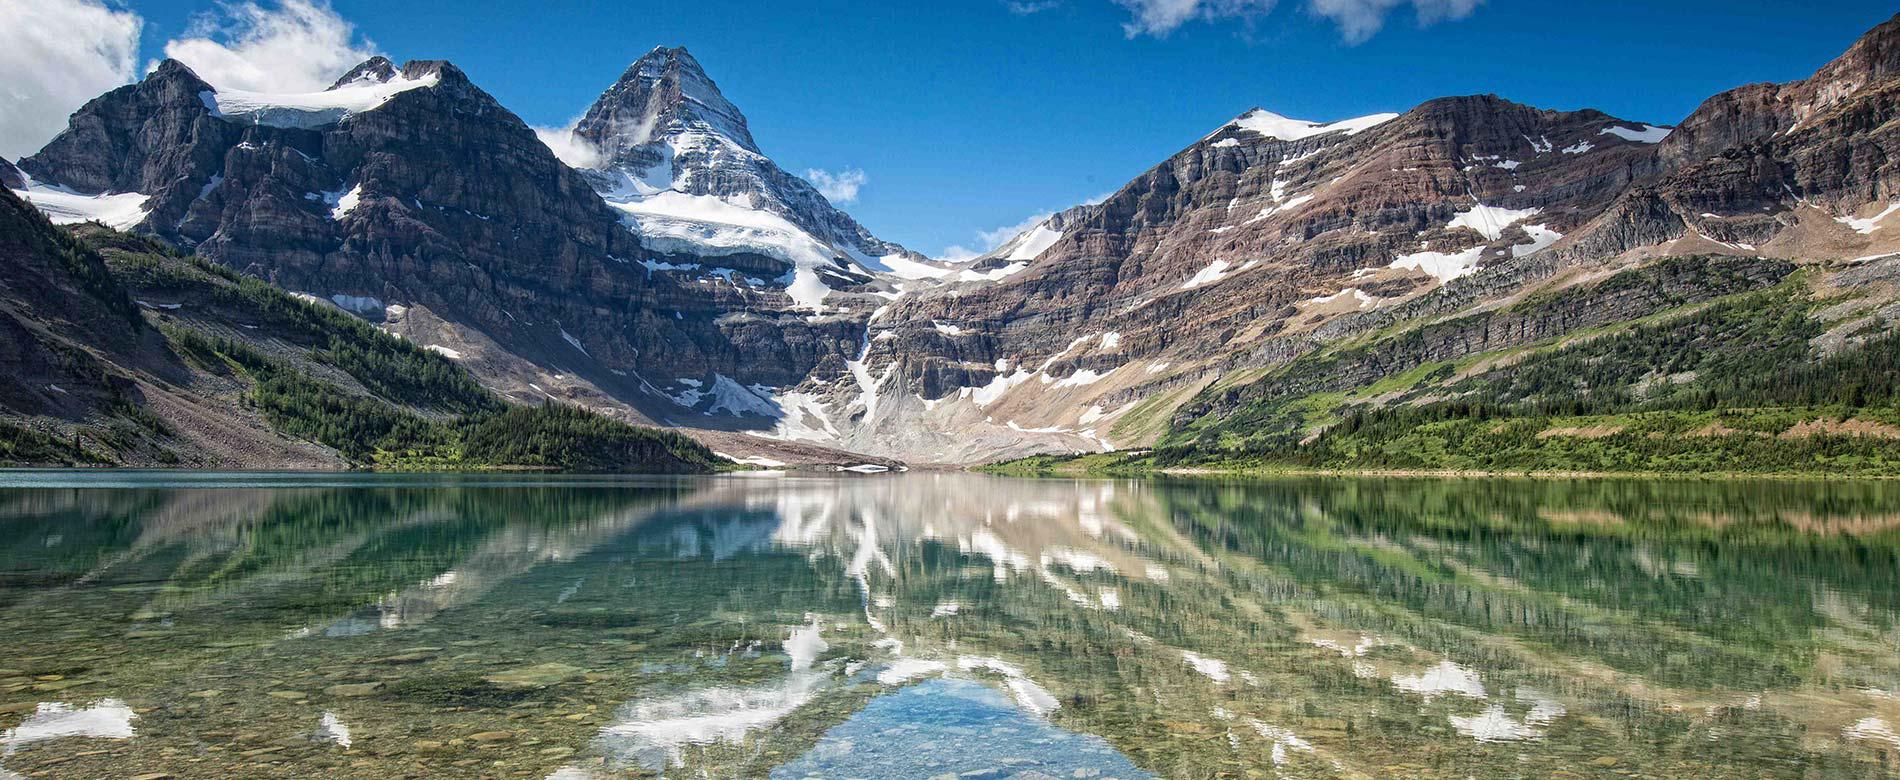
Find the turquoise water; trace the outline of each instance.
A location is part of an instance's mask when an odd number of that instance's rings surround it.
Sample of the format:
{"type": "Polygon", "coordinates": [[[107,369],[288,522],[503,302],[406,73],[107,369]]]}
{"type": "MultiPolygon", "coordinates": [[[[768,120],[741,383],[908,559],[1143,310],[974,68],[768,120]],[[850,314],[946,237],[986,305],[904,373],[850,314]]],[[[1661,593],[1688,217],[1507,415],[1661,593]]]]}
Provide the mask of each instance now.
{"type": "Polygon", "coordinates": [[[824,778],[1619,777],[1894,778],[1900,737],[1900,498],[1886,483],[1302,479],[1246,482],[1035,481],[960,474],[659,478],[1,472],[0,490],[0,776],[65,777],[718,777],[824,778]]]}

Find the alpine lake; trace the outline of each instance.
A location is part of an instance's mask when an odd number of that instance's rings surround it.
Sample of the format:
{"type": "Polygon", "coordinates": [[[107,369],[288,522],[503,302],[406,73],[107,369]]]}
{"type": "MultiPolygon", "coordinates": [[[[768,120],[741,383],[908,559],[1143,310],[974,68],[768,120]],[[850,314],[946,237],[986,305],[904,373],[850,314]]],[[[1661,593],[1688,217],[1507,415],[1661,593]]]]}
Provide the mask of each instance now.
{"type": "Polygon", "coordinates": [[[957,473],[858,475],[741,474],[708,478],[51,472],[0,472],[0,778],[895,778],[997,780],[1181,778],[1890,778],[1900,776],[1900,483],[1869,481],[1668,481],[1468,479],[1030,480],[957,473]]]}

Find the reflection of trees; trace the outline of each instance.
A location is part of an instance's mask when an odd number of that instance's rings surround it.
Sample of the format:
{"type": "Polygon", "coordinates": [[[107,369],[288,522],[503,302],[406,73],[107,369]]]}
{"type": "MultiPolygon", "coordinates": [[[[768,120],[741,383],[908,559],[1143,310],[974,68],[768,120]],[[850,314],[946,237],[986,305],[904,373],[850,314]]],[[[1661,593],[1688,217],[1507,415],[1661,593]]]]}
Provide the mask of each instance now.
{"type": "MultiPolygon", "coordinates": [[[[1279,762],[1303,776],[1373,776],[1402,761],[1412,776],[1541,775],[1611,753],[1644,775],[1707,776],[1840,750],[1842,730],[1891,706],[1855,688],[1900,689],[1894,622],[1900,574],[1885,484],[1329,480],[1193,483],[1006,480],[957,473],[864,479],[727,477],[648,486],[377,487],[234,491],[88,491],[0,497],[0,519],[24,531],[0,541],[0,561],[37,579],[1,583],[0,654],[18,647],[21,626],[98,645],[120,642],[127,614],[194,639],[114,650],[125,667],[170,654],[206,662],[235,656],[208,639],[278,643],[291,627],[366,637],[280,644],[243,662],[268,667],[315,657],[332,664],[471,637],[513,669],[551,662],[615,672],[620,734],[643,733],[643,723],[718,713],[726,700],[705,691],[777,692],[789,673],[778,652],[792,627],[812,626],[829,644],[797,709],[753,736],[795,753],[879,688],[869,680],[947,673],[982,679],[1026,702],[1052,702],[1054,722],[1099,735],[1159,776],[1202,777],[1279,762]],[[1523,751],[1481,747],[1472,734],[1544,743],[1523,751]],[[384,630],[422,623],[443,641],[411,642],[384,630]],[[857,685],[846,684],[846,664],[864,664],[857,685]]],[[[362,718],[384,707],[426,721],[445,716],[395,696],[352,702],[362,718]]],[[[401,669],[480,681],[480,659],[401,669]]],[[[688,754],[763,768],[756,744],[688,754]]],[[[1832,776],[1865,776],[1868,766],[1841,760],[1832,776]]]]}

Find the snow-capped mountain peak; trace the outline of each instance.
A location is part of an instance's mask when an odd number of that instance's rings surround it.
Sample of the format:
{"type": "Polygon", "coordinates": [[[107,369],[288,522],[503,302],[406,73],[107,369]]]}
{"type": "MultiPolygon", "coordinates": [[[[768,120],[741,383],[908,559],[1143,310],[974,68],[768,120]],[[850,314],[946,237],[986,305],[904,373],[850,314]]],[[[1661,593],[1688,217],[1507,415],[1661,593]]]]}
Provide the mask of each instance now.
{"type": "Polygon", "coordinates": [[[576,137],[589,143],[600,153],[603,167],[634,169],[645,176],[646,169],[670,160],[661,147],[678,147],[681,139],[735,147],[737,151],[760,155],[742,112],[728,100],[685,47],[657,47],[633,63],[593,105],[574,129],[576,137]]]}
{"type": "Polygon", "coordinates": [[[573,139],[595,151],[598,161],[586,174],[609,205],[626,214],[625,220],[649,248],[672,255],[714,258],[745,254],[765,256],[793,264],[784,288],[802,307],[819,310],[836,283],[854,287],[892,269],[892,259],[922,261],[922,257],[875,237],[847,215],[832,206],[810,183],[783,170],[759,149],[739,108],[726,98],[699,63],[685,48],[658,47],[640,58],[591,107],[573,129],[573,139]]]}
{"type": "Polygon", "coordinates": [[[1209,138],[1230,130],[1243,130],[1263,136],[1284,141],[1296,141],[1315,136],[1338,132],[1348,135],[1354,135],[1397,118],[1399,113],[1381,113],[1329,123],[1322,123],[1293,119],[1256,107],[1234,119],[1209,138]]]}

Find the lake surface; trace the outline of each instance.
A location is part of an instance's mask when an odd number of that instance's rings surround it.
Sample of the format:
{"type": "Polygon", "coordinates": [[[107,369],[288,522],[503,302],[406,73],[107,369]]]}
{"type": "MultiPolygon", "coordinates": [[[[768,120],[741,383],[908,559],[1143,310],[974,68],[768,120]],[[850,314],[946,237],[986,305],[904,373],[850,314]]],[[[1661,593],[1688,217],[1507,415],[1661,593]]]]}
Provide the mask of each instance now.
{"type": "Polygon", "coordinates": [[[1871,778],[1900,776],[1900,485],[1833,483],[1316,479],[1240,482],[1036,481],[958,474],[843,477],[749,475],[690,479],[0,472],[0,778],[242,777],[809,778],[1871,778]]]}

